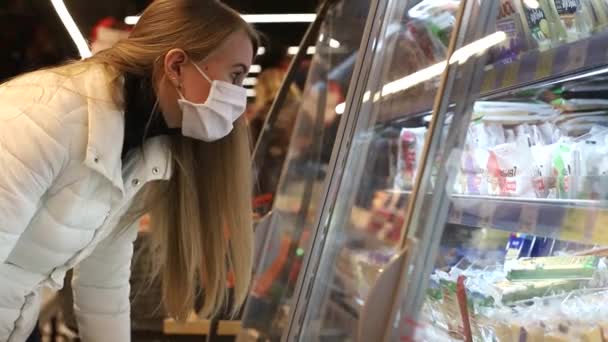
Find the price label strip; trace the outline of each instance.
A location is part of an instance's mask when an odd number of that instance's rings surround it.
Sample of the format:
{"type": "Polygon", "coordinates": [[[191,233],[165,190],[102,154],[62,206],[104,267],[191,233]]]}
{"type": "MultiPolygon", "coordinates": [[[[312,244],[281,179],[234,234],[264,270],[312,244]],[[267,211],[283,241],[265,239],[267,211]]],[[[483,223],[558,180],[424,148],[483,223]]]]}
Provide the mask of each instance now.
{"type": "Polygon", "coordinates": [[[478,215],[479,219],[479,227],[484,228],[488,228],[492,227],[492,220],[496,209],[496,205],[489,201],[483,201],[480,203],[478,215]]]}
{"type": "Polygon", "coordinates": [[[520,232],[525,233],[535,233],[539,215],[539,208],[535,206],[526,205],[523,206],[520,214],[520,218],[519,222],[520,226],[520,232]]]}
{"type": "Polygon", "coordinates": [[[554,58],[554,50],[547,50],[540,53],[539,54],[537,67],[535,77],[537,80],[551,76],[553,74],[554,58]]]}
{"type": "Polygon", "coordinates": [[[566,67],[566,71],[572,71],[584,67],[589,43],[589,40],[586,40],[575,43],[569,50],[568,53],[568,63],[566,67]]]}
{"type": "Polygon", "coordinates": [[[485,70],[483,77],[483,82],[481,88],[481,92],[484,93],[495,89],[496,81],[496,69],[492,67],[488,70],[485,70]]]}
{"type": "Polygon", "coordinates": [[[502,84],[503,89],[504,88],[509,87],[517,84],[519,73],[521,63],[520,60],[516,60],[510,64],[505,68],[504,73],[502,84]]]}

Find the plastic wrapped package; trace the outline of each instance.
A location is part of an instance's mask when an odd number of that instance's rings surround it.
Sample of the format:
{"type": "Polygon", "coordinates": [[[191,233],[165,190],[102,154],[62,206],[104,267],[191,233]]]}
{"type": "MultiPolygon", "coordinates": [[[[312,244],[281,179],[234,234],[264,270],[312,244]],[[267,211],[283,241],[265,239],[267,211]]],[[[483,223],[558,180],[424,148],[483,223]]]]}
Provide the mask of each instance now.
{"type": "Polygon", "coordinates": [[[551,28],[557,43],[562,42],[572,42],[589,36],[593,30],[594,26],[593,10],[587,0],[541,0],[540,3],[544,11],[548,16],[551,28]]]}
{"type": "Polygon", "coordinates": [[[422,154],[424,144],[425,136],[427,130],[424,126],[417,128],[406,128],[402,129],[400,136],[398,148],[397,173],[395,179],[394,185],[396,189],[408,190],[412,188],[419,165],[422,154]]]}
{"type": "Polygon", "coordinates": [[[489,195],[502,196],[529,197],[536,197],[533,184],[534,164],[534,160],[531,151],[525,142],[518,141],[513,143],[508,143],[496,146],[490,150],[487,165],[489,183],[488,188],[489,195]]]}
{"type": "Polygon", "coordinates": [[[552,41],[554,38],[554,34],[551,30],[550,20],[547,14],[542,7],[538,6],[538,2],[527,1],[523,0],[514,0],[516,6],[524,24],[524,29],[530,39],[540,51],[545,50],[552,46],[552,41]]]}
{"type": "Polygon", "coordinates": [[[536,145],[531,147],[531,151],[534,161],[534,174],[533,179],[534,189],[538,198],[555,198],[556,196],[555,186],[556,182],[552,170],[552,154],[557,145],[553,144],[551,145],[536,145]]]}
{"type": "Polygon", "coordinates": [[[501,4],[499,13],[496,24],[496,31],[501,31],[505,33],[507,38],[505,41],[492,48],[490,54],[490,63],[498,63],[509,64],[516,60],[521,53],[528,50],[528,42],[521,18],[517,11],[514,0],[501,0],[501,4]]]}

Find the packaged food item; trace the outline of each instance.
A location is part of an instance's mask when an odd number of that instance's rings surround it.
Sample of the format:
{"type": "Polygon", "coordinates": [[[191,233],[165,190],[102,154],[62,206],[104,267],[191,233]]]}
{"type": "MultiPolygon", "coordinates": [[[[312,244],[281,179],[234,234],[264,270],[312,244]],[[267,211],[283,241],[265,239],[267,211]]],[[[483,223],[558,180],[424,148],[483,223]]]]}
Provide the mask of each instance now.
{"type": "Polygon", "coordinates": [[[416,128],[403,128],[400,135],[398,150],[397,173],[395,179],[395,188],[400,189],[411,189],[413,185],[418,168],[424,144],[424,139],[427,129],[424,127],[420,127],[416,128]]]}
{"type": "Polygon", "coordinates": [[[552,43],[552,37],[551,26],[549,22],[549,19],[546,14],[537,1],[520,0],[516,0],[515,3],[524,24],[524,30],[531,39],[541,51],[548,49],[552,43]]]}
{"type": "Polygon", "coordinates": [[[553,257],[525,258],[512,261],[504,265],[507,272],[507,279],[514,281],[546,280],[551,279],[557,279],[561,280],[570,279],[592,279],[595,272],[598,266],[599,258],[595,256],[557,256],[553,257]]]}
{"type": "Polygon", "coordinates": [[[535,194],[532,180],[534,172],[534,161],[530,149],[525,142],[518,141],[518,142],[502,144],[495,147],[490,150],[487,164],[488,184],[488,194],[500,196],[531,197],[535,197],[535,194]]]}
{"type": "Polygon", "coordinates": [[[552,175],[555,179],[558,198],[571,198],[571,181],[573,174],[573,162],[571,144],[559,143],[557,147],[554,149],[553,156],[553,168],[552,175]]]}
{"type": "Polygon", "coordinates": [[[574,172],[577,176],[571,184],[573,187],[572,192],[576,198],[601,200],[606,198],[608,194],[608,129],[595,126],[586,136],[582,137],[574,144],[572,153],[574,172]]]}
{"type": "Polygon", "coordinates": [[[608,3],[604,0],[590,0],[590,4],[593,10],[596,26],[595,24],[597,30],[601,30],[608,25],[608,3]]]}
{"type": "Polygon", "coordinates": [[[549,295],[553,295],[568,292],[582,287],[585,283],[579,280],[565,280],[526,281],[510,281],[506,280],[492,285],[494,286],[502,304],[508,305],[515,302],[527,300],[537,297],[541,297],[549,295]]]}
{"type": "Polygon", "coordinates": [[[593,29],[593,16],[591,8],[588,6],[586,0],[540,0],[541,6],[548,17],[551,26],[551,30],[554,34],[556,39],[561,41],[570,42],[578,40],[589,36],[593,29]]]}
{"type": "Polygon", "coordinates": [[[552,100],[552,104],[557,107],[566,112],[585,111],[608,109],[608,100],[599,98],[584,98],[570,99],[560,98],[553,101],[552,100]]]}
{"type": "Polygon", "coordinates": [[[561,136],[562,135],[560,130],[557,126],[552,123],[548,122],[550,121],[545,121],[545,122],[537,126],[541,133],[546,145],[552,144],[558,141],[561,136]]]}
{"type": "Polygon", "coordinates": [[[503,126],[499,124],[495,123],[490,123],[485,125],[485,128],[488,134],[488,148],[497,146],[506,143],[505,132],[503,126]]]}
{"type": "Polygon", "coordinates": [[[458,193],[466,194],[485,195],[487,194],[487,183],[488,185],[486,168],[489,152],[485,149],[479,148],[475,148],[472,150],[467,149],[463,153],[461,164],[461,170],[460,187],[458,193]]]}
{"type": "Polygon", "coordinates": [[[552,158],[553,152],[557,146],[553,144],[551,145],[536,145],[531,147],[531,151],[534,161],[533,184],[536,195],[539,198],[546,198],[551,197],[550,195],[551,191],[555,189],[555,178],[553,174],[552,163],[552,158]]]}
{"type": "Polygon", "coordinates": [[[528,50],[528,43],[521,18],[517,11],[514,0],[501,0],[499,13],[496,24],[496,32],[500,31],[504,32],[507,38],[500,44],[493,47],[490,52],[490,64],[496,63],[507,64],[511,63],[516,60],[521,53],[528,50]]]}

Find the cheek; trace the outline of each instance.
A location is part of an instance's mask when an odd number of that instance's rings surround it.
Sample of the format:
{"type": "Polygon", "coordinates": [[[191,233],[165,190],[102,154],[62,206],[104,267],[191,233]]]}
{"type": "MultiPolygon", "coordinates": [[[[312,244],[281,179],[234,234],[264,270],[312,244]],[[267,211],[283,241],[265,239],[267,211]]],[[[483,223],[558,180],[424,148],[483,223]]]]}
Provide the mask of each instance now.
{"type": "Polygon", "coordinates": [[[201,80],[201,77],[185,77],[183,87],[183,92],[186,99],[192,102],[197,103],[203,103],[206,101],[210,91],[210,85],[205,80],[201,80]]]}

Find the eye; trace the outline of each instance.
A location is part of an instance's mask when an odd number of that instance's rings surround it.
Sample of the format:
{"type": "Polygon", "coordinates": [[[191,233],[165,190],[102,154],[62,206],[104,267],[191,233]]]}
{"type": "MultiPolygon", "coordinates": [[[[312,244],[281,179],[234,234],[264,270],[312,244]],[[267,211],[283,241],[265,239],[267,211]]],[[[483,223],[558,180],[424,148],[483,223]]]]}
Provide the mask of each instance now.
{"type": "Polygon", "coordinates": [[[231,79],[233,84],[238,85],[242,82],[242,78],[243,74],[242,72],[235,72],[231,74],[231,79]]]}

